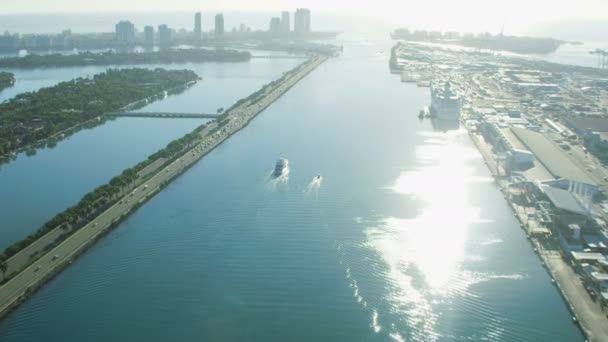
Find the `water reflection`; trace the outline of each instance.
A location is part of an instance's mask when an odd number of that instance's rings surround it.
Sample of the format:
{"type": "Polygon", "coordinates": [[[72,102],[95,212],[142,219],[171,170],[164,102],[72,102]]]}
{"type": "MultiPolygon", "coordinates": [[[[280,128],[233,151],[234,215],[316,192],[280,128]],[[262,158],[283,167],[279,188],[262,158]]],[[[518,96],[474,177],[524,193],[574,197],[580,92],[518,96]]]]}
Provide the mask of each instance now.
{"type": "MultiPolygon", "coordinates": [[[[466,247],[469,237],[469,228],[472,223],[481,222],[480,209],[471,205],[469,189],[472,183],[492,180],[476,178],[474,169],[469,165],[471,160],[479,157],[475,150],[463,144],[466,134],[463,130],[445,133],[433,132],[424,133],[425,143],[417,147],[416,154],[417,165],[413,169],[403,172],[395,181],[389,190],[412,198],[423,203],[423,209],[412,218],[388,217],[381,219],[381,225],[367,229],[367,243],[374,250],[378,252],[388,267],[387,276],[392,286],[391,303],[393,309],[404,314],[408,326],[413,327],[424,341],[438,340],[441,336],[437,331],[437,322],[442,313],[434,311],[434,305],[454,295],[470,296],[466,289],[471,285],[495,277],[467,271],[464,264],[476,259],[466,255],[466,247]]],[[[396,341],[403,337],[396,332],[392,332],[396,341]]]]}
{"type": "Polygon", "coordinates": [[[446,132],[450,131],[457,130],[460,128],[460,121],[458,120],[449,120],[433,118],[432,117],[431,121],[433,128],[435,131],[446,132]]]}

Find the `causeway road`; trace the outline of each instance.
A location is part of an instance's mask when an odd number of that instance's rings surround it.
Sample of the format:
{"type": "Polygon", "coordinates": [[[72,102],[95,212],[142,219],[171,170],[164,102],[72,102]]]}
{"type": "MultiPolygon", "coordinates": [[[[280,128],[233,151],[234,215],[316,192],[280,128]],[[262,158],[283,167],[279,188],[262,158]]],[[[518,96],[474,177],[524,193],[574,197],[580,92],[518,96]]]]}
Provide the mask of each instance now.
{"type": "Polygon", "coordinates": [[[261,99],[255,102],[247,101],[232,110],[228,114],[228,122],[218,131],[208,134],[218,126],[215,122],[209,125],[201,134],[201,140],[195,144],[180,157],[167,166],[163,168],[145,182],[87,224],[0,287],[0,317],[2,317],[24,300],[36,289],[41,286],[68,265],[81,253],[112,228],[113,224],[120,221],[141,204],[160,190],[162,186],[176,177],[233,134],[247,125],[255,116],[266,108],[327,59],[319,56],[312,56],[301,69],[289,74],[282,82],[266,90],[261,99]]]}

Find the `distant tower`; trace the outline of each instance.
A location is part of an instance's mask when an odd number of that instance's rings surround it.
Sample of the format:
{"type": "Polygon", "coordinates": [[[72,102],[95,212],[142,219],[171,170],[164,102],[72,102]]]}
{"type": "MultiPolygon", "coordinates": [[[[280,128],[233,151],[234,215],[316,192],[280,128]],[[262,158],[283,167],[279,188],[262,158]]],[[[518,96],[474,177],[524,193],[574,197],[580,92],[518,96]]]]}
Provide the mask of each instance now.
{"type": "Polygon", "coordinates": [[[147,47],[153,47],[154,45],[154,28],[151,26],[145,26],[144,29],[144,45],[147,47]]]}
{"type": "Polygon", "coordinates": [[[116,37],[117,43],[118,41],[119,46],[125,47],[134,46],[135,44],[135,28],[133,24],[129,21],[121,21],[115,25],[116,37]]]}
{"type": "Polygon", "coordinates": [[[166,48],[171,46],[171,30],[168,26],[163,24],[158,27],[159,45],[162,48],[166,48]]]}
{"type": "Polygon", "coordinates": [[[281,33],[281,19],[278,17],[274,17],[270,20],[269,31],[273,36],[279,36],[281,33]]]}
{"type": "Polygon", "coordinates": [[[291,29],[290,14],[288,11],[284,11],[283,13],[282,11],[281,24],[281,31],[284,35],[288,35],[290,33],[291,29]]]}
{"type": "Polygon", "coordinates": [[[201,12],[197,12],[195,15],[194,30],[194,35],[197,40],[200,40],[202,37],[202,16],[201,12]]]}
{"type": "Polygon", "coordinates": [[[215,16],[215,34],[216,38],[222,38],[224,35],[224,18],[223,14],[220,13],[215,16]]]}
{"type": "Polygon", "coordinates": [[[306,35],[310,33],[311,27],[311,13],[309,9],[299,8],[296,12],[294,16],[294,31],[297,35],[302,36],[306,35]]]}

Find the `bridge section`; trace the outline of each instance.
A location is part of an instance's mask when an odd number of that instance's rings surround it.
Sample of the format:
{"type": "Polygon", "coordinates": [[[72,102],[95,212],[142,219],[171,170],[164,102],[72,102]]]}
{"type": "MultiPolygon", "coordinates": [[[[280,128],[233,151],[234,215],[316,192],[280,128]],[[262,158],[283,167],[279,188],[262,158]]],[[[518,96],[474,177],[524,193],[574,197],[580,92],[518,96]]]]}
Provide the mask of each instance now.
{"type": "Polygon", "coordinates": [[[213,119],[217,118],[220,114],[198,113],[190,113],[168,112],[111,112],[106,115],[117,117],[140,117],[163,118],[204,118],[213,119]]]}

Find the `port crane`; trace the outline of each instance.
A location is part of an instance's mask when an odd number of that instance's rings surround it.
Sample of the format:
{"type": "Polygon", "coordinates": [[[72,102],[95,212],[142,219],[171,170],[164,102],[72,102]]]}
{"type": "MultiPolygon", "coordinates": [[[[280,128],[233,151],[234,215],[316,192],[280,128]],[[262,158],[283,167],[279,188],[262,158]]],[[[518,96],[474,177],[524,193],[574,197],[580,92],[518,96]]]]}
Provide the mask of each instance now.
{"type": "Polygon", "coordinates": [[[590,51],[590,54],[597,55],[598,57],[598,67],[601,68],[608,68],[608,52],[607,50],[599,49],[595,49],[597,50],[590,51]]]}

